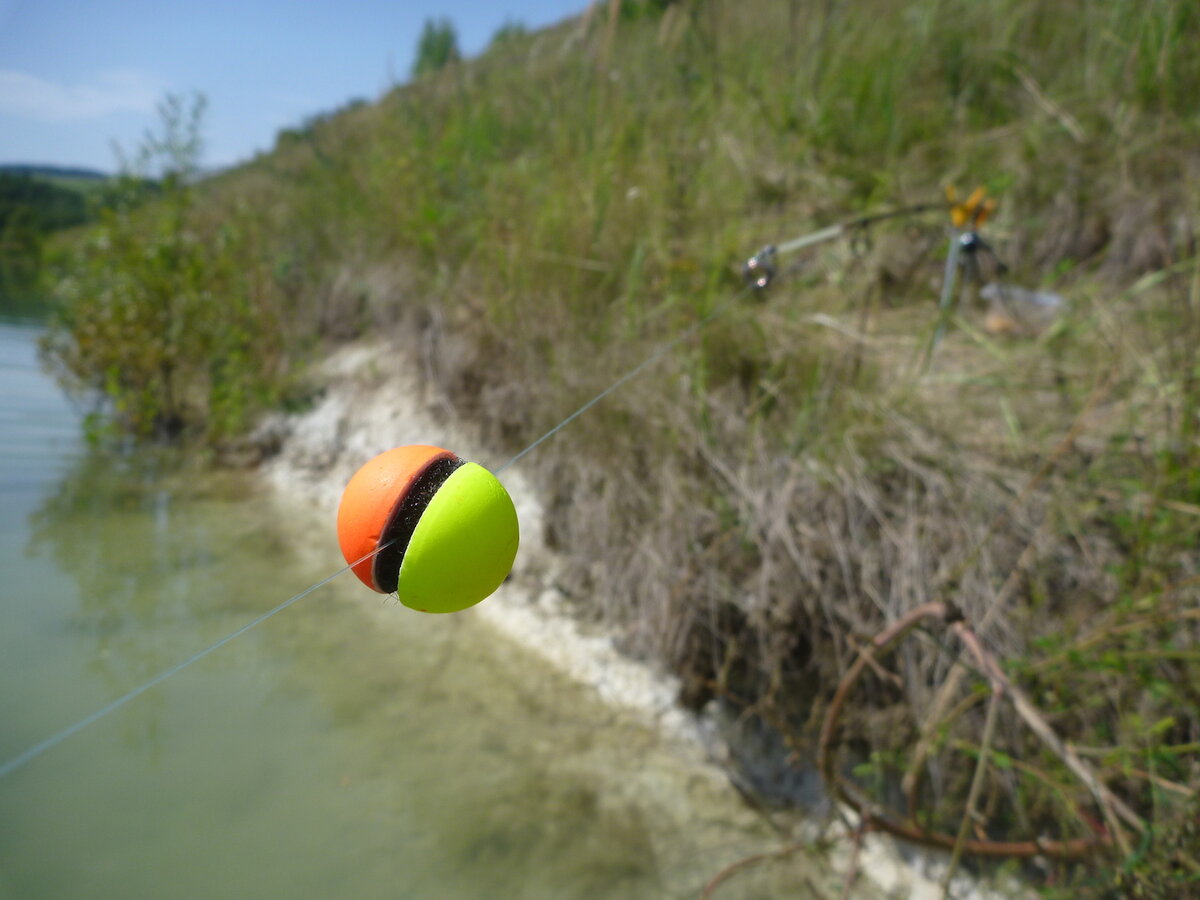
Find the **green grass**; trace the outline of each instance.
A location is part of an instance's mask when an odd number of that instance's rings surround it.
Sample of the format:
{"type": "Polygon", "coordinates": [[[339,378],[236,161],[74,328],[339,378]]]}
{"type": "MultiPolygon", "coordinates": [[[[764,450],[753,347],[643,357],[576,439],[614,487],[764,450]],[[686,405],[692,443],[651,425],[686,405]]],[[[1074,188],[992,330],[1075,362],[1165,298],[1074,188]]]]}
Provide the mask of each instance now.
{"type": "MultiPolygon", "coordinates": [[[[1001,204],[986,234],[1013,268],[1012,281],[1064,291],[1070,310],[1047,333],[1017,342],[987,335],[978,308],[963,309],[926,374],[920,360],[934,327],[946,222],[933,215],[876,227],[865,241],[816,248],[797,275],[732,307],[695,339],[539,449],[531,473],[548,504],[547,539],[569,562],[560,584],[581,611],[622,632],[626,647],[669,664],[695,706],[715,696],[772,722],[802,751],[811,747],[821,710],[863,640],[929,598],[957,602],[1064,739],[1094,751],[1099,774],[1151,827],[1129,851],[1054,871],[1058,884],[1098,897],[1137,887],[1146,896],[1185,896],[1196,855],[1185,839],[1200,758],[1200,659],[1194,610],[1200,541],[1197,423],[1200,272],[1195,265],[1200,77],[1200,10],[1187,1],[770,2],[627,4],[545,32],[511,35],[484,54],[282,137],[275,152],[156,205],[120,211],[61,253],[63,318],[49,355],[79,388],[108,391],[119,422],[146,435],[170,433],[218,443],[232,439],[263,409],[293,398],[305,365],[339,342],[370,334],[412,351],[449,332],[466,350],[434,360],[432,377],[499,451],[518,451],[740,288],[738,265],[757,248],[861,213],[940,198],[945,184],[987,185],[1001,204]]],[[[1081,784],[1007,712],[1001,714],[993,750],[1025,766],[992,767],[985,789],[992,836],[1087,835],[1095,812],[1081,784]]],[[[944,645],[936,635],[913,641],[894,662],[903,692],[881,679],[857,696],[845,737],[861,760],[903,761],[947,672],[944,645]]],[[[984,716],[969,678],[935,746],[938,778],[926,778],[922,812],[932,824],[957,829],[984,716]]]]}

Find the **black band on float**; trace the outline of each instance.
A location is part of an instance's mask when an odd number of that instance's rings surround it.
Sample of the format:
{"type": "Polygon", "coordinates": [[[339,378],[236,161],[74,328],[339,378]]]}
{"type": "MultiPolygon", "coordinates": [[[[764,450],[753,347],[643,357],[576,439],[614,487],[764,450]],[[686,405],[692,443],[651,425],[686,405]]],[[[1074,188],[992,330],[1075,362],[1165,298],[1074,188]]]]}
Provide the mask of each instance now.
{"type": "Polygon", "coordinates": [[[375,557],[372,569],[372,579],[377,590],[387,594],[397,591],[399,573],[403,558],[417,524],[433,496],[453,471],[464,464],[464,460],[448,453],[432,460],[414,478],[408,490],[397,502],[380,536],[379,545],[385,547],[375,557]]]}

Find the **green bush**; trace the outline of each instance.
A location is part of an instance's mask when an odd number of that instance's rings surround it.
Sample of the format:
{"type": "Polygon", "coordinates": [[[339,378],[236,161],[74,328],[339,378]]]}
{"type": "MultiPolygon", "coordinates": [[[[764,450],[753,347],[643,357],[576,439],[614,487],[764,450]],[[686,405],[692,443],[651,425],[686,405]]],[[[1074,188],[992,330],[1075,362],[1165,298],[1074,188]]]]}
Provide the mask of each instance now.
{"type": "Polygon", "coordinates": [[[198,97],[187,110],[180,98],[169,98],[162,107],[162,132],[149,138],[136,157],[140,171],[161,168],[160,192],[154,202],[145,203],[144,174],[127,170],[114,194],[113,208],[102,210],[99,222],[65,247],[56,263],[60,276],[53,296],[59,311],[43,341],[43,354],[65,384],[77,392],[105,398],[119,427],[138,436],[174,440],[187,433],[215,439],[242,431],[256,413],[279,396],[273,370],[280,347],[271,308],[249,295],[248,269],[235,221],[208,226],[197,208],[194,178],[198,170],[203,102],[198,97]]]}

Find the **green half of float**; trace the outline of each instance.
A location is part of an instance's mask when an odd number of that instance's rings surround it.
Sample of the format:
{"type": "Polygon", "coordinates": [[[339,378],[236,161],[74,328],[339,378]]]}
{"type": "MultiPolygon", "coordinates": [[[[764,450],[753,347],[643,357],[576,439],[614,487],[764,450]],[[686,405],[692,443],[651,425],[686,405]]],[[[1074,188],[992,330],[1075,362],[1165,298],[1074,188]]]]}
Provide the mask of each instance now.
{"type": "Polygon", "coordinates": [[[416,610],[433,613],[455,612],[473,606],[494,592],[508,575],[515,559],[519,541],[519,527],[513,502],[505,489],[492,473],[475,463],[465,463],[450,474],[431,499],[412,534],[399,571],[397,594],[403,604],[416,610]]]}

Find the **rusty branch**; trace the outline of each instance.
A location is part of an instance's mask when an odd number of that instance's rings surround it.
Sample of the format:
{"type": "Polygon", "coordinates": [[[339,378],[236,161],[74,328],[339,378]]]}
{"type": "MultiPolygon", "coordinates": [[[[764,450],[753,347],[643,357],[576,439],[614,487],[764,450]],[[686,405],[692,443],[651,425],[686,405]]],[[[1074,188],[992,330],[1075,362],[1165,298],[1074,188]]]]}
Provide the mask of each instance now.
{"type": "Polygon", "coordinates": [[[917,607],[888,626],[866,647],[862,648],[837,687],[823,721],[818,744],[818,769],[834,796],[850,805],[871,828],[879,829],[916,844],[992,858],[1004,858],[1041,856],[1075,860],[1112,845],[1114,838],[1104,835],[1083,839],[1037,839],[1018,841],[966,838],[964,833],[953,835],[929,830],[920,824],[911,813],[904,818],[874,802],[851,781],[838,774],[836,752],[839,724],[847,699],[866,669],[887,653],[916,626],[926,620],[948,626],[987,677],[995,696],[1006,696],[1024,722],[1087,787],[1109,821],[1109,831],[1119,843],[1122,839],[1118,818],[1140,831],[1145,828],[1138,816],[1114,795],[1070,748],[1066,746],[1028,699],[1013,685],[953,604],[934,602],[917,607]]]}

